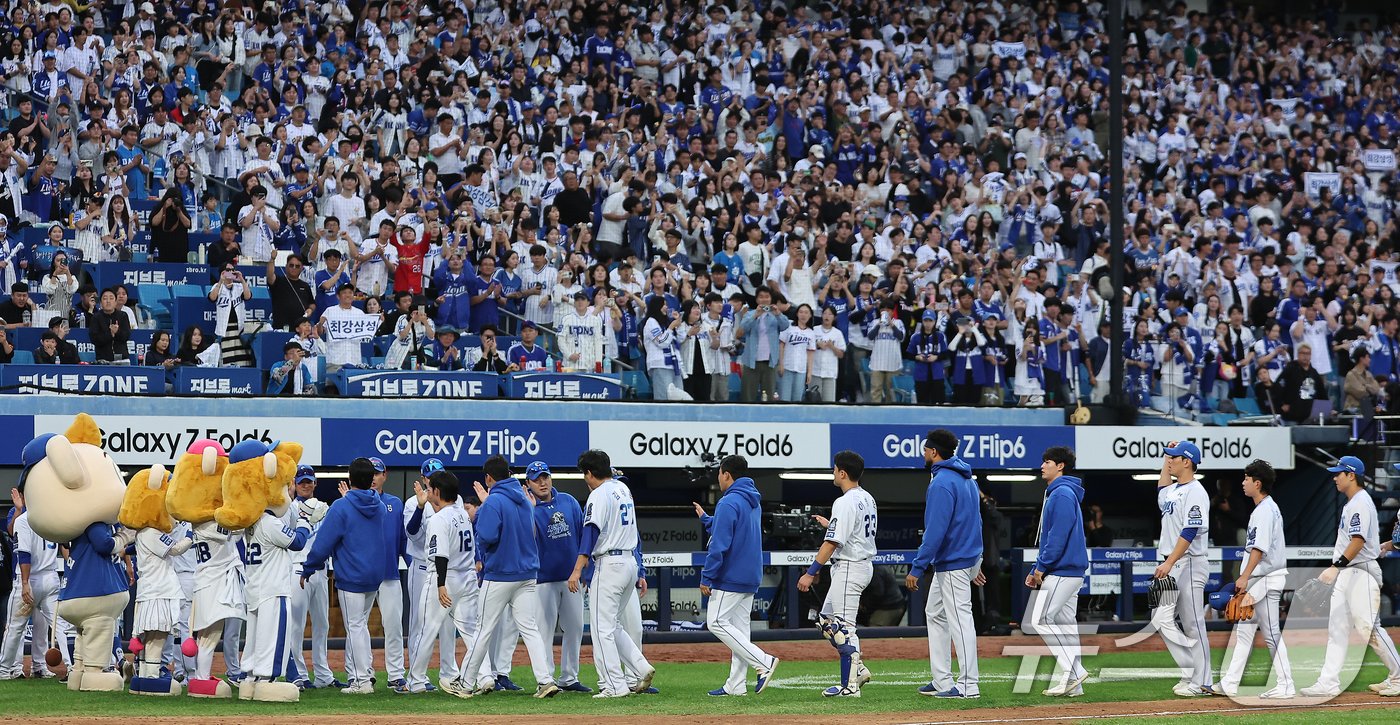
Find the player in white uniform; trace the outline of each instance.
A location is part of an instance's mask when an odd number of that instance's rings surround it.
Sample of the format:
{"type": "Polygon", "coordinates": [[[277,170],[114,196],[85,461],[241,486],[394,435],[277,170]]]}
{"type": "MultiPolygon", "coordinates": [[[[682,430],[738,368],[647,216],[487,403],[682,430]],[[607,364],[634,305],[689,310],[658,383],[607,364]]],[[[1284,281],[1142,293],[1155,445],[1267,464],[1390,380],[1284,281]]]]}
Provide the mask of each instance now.
{"type": "MultiPolygon", "coordinates": [[[[44,655],[51,637],[51,627],[56,625],[55,612],[59,597],[58,546],[39,537],[29,525],[27,513],[20,513],[14,520],[16,578],[8,602],[8,619],[4,633],[3,652],[0,656],[0,680],[18,679],[23,673],[23,640],[27,623],[32,619],[31,652],[31,677],[51,677],[56,676],[45,669],[44,655]]],[[[63,647],[65,663],[69,661],[67,647],[63,647]]],[[[23,508],[22,498],[15,505],[23,508]]]]}
{"type": "MultiPolygon", "coordinates": [[[[285,667],[290,655],[292,640],[289,634],[290,599],[294,588],[299,588],[291,554],[305,547],[315,522],[323,518],[327,510],[312,499],[268,510],[245,532],[247,584],[246,588],[247,629],[243,660],[252,679],[239,689],[240,699],[294,701],[298,699],[298,689],[295,684],[274,682],[285,675],[285,667]],[[288,520],[289,513],[295,515],[294,523],[288,520]]],[[[294,496],[289,486],[289,500],[294,496]]]]}
{"type": "Polygon", "coordinates": [[[478,588],[475,569],[475,544],[472,524],[458,494],[458,481],[455,475],[439,468],[430,474],[428,499],[423,503],[435,512],[424,524],[425,556],[433,570],[431,585],[422,589],[418,606],[422,625],[410,650],[413,654],[408,675],[408,692],[414,694],[428,692],[427,670],[435,640],[439,646],[440,680],[445,690],[457,678],[456,641],[459,631],[468,642],[475,634],[478,603],[478,588]]]}
{"type": "Polygon", "coordinates": [[[595,568],[591,590],[591,629],[594,640],[594,657],[600,680],[600,690],[594,698],[622,697],[650,688],[655,671],[622,625],[621,612],[625,599],[638,581],[638,566],[634,556],[640,540],[632,495],[626,485],[613,478],[610,458],[602,450],[590,449],[579,456],[578,465],[591,492],[585,505],[583,541],[568,586],[571,592],[580,592],[582,572],[591,559],[595,568]],[[633,672],[639,681],[629,687],[625,672],[633,672]]]}
{"type": "Polygon", "coordinates": [[[840,684],[827,688],[822,695],[829,697],[860,697],[862,685],[871,679],[870,671],[863,664],[856,622],[861,596],[873,576],[872,558],[878,553],[875,539],[878,527],[878,514],[874,498],[859,485],[865,466],[862,456],[846,449],[834,456],[833,483],[843,492],[833,504],[831,518],[813,517],[828,530],[814,562],[798,581],[799,591],[809,591],[821,569],[829,562],[831,566],[829,589],[817,621],[823,635],[840,654],[840,684]]]}
{"type": "MultiPolygon", "coordinates": [[[[446,469],[438,458],[428,458],[420,464],[420,478],[413,482],[414,495],[404,500],[403,523],[406,534],[406,551],[409,559],[407,581],[408,588],[407,595],[409,611],[409,635],[407,656],[410,663],[416,660],[415,650],[420,639],[421,605],[426,592],[434,597],[437,589],[433,585],[435,578],[431,575],[432,563],[426,556],[427,521],[434,513],[434,508],[428,504],[430,488],[429,477],[436,472],[446,469]]],[[[457,663],[454,658],[442,658],[440,676],[445,681],[455,680],[457,663]]],[[[432,683],[424,683],[425,691],[433,691],[437,689],[432,683]]],[[[439,649],[446,649],[447,642],[442,642],[439,649]]],[[[408,682],[410,689],[413,685],[411,673],[408,682]]]]}
{"type": "Polygon", "coordinates": [[[1281,633],[1279,613],[1281,595],[1286,583],[1286,544],[1283,532],[1283,519],[1278,506],[1271,496],[1275,480],[1274,468],[1265,461],[1256,459],[1245,468],[1243,492],[1256,504],[1248,522],[1246,548],[1247,558],[1234,585],[1235,591],[1246,591],[1253,601],[1255,616],[1252,621],[1237,623],[1234,629],[1233,649],[1221,679],[1221,688],[1227,696],[1235,696],[1253,645],[1256,631],[1262,630],[1264,641],[1270,653],[1276,685],[1259,695],[1266,699],[1291,699],[1295,692],[1288,655],[1281,633]]]}
{"type": "MultiPolygon", "coordinates": [[[[177,694],[180,686],[171,686],[167,678],[161,678],[161,661],[166,641],[175,630],[181,608],[182,592],[172,559],[181,555],[191,547],[192,539],[171,534],[150,526],[139,529],[135,541],[137,570],[139,575],[136,591],[135,615],[132,631],[145,647],[139,655],[138,679],[132,682],[132,690],[157,694],[177,694]],[[154,680],[144,684],[139,680],[154,680]]],[[[155,466],[148,472],[154,488],[158,490],[166,474],[164,467],[155,466]]]]}
{"type": "Polygon", "coordinates": [[[1204,613],[1204,589],[1209,575],[1207,514],[1210,506],[1209,496],[1194,475],[1201,461],[1200,449],[1190,441],[1172,442],[1166,449],[1158,483],[1158,503],[1162,518],[1158,552],[1163,560],[1154,571],[1154,577],[1159,579],[1169,575],[1175,579],[1177,588],[1176,596],[1167,595],[1153,611],[1151,622],[1162,635],[1168,649],[1183,674],[1172,692],[1180,697],[1193,697],[1215,695],[1204,613]]]}
{"type": "MultiPolygon", "coordinates": [[[[335,680],[328,661],[329,612],[328,579],[325,571],[321,570],[312,575],[304,586],[296,586],[292,589],[289,608],[290,624],[290,644],[287,674],[301,689],[345,686],[335,680]],[[308,670],[304,660],[305,626],[309,614],[311,622],[313,670],[308,670]],[[308,681],[307,674],[313,674],[313,678],[308,681]]],[[[299,465],[296,472],[293,487],[295,493],[294,506],[305,502],[310,506],[328,510],[328,505],[314,497],[317,480],[315,471],[310,465],[299,465]]],[[[311,525],[306,544],[300,549],[290,551],[294,577],[299,574],[312,546],[324,512],[311,525]]]]}
{"type": "Polygon", "coordinates": [[[1378,613],[1381,573],[1377,559],[1381,552],[1378,533],[1379,524],[1374,502],[1369,494],[1361,489],[1360,478],[1365,475],[1365,463],[1353,456],[1343,456],[1328,472],[1333,474],[1336,487],[1348,500],[1343,508],[1333,552],[1333,564],[1317,578],[1332,588],[1329,606],[1327,647],[1322,670],[1316,683],[1298,692],[1305,697],[1335,697],[1341,693],[1340,675],[1346,656],[1349,635],[1353,630],[1366,636],[1371,648],[1388,671],[1387,679],[1369,687],[1372,691],[1385,696],[1400,696],[1400,657],[1392,640],[1380,623],[1378,613]]]}
{"type": "MultiPolygon", "coordinates": [[[[190,627],[199,641],[194,680],[209,681],[216,646],[224,638],[226,663],[238,648],[226,636],[226,619],[233,628],[240,626],[245,615],[244,574],[239,548],[242,532],[231,532],[210,521],[195,526],[194,548],[196,559],[194,599],[191,606],[190,627]]],[[[194,697],[215,696],[215,690],[201,691],[198,685],[191,685],[189,694],[194,697]]]]}

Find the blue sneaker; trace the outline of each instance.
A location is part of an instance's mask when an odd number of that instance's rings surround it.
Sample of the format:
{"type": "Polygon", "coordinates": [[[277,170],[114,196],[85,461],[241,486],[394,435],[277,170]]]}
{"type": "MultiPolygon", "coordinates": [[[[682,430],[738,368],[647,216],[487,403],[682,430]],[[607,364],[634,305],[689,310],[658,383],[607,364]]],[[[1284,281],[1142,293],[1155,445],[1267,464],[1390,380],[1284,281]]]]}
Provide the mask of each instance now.
{"type": "Polygon", "coordinates": [[[349,684],[346,682],[338,680],[333,680],[329,686],[335,689],[345,689],[349,687],[349,684]]]}
{"type": "Polygon", "coordinates": [[[771,666],[765,670],[761,670],[757,673],[755,694],[761,693],[766,687],[770,681],[780,661],[779,659],[775,657],[771,666]]]}
{"type": "Polygon", "coordinates": [[[723,687],[713,690],[709,691],[707,695],[715,697],[720,697],[729,696],[729,694],[723,687]]]}
{"type": "Polygon", "coordinates": [[[652,687],[648,687],[635,694],[659,694],[659,689],[653,686],[652,687]]]}
{"type": "Polygon", "coordinates": [[[429,693],[437,691],[439,689],[431,683],[425,685],[425,692],[429,692],[429,693]]]}
{"type": "Polygon", "coordinates": [[[945,699],[977,699],[981,696],[978,694],[973,694],[967,695],[962,693],[956,686],[946,691],[935,693],[934,697],[945,699]]]}
{"type": "Polygon", "coordinates": [[[387,687],[392,690],[405,689],[407,688],[407,683],[405,679],[401,678],[387,682],[387,687]]]}
{"type": "Polygon", "coordinates": [[[561,689],[568,692],[591,693],[593,692],[592,688],[586,686],[579,682],[574,682],[563,686],[562,685],[561,689]]]}
{"type": "Polygon", "coordinates": [[[496,677],[494,689],[498,690],[517,691],[523,689],[514,683],[508,676],[503,674],[496,677]]]}
{"type": "Polygon", "coordinates": [[[300,691],[311,689],[311,685],[307,680],[303,679],[298,679],[292,683],[297,686],[300,691]]]}
{"type": "Polygon", "coordinates": [[[936,685],[932,682],[931,682],[917,689],[919,694],[927,696],[936,696],[940,691],[936,685]]]}
{"type": "Polygon", "coordinates": [[[246,675],[242,673],[237,673],[235,674],[228,674],[225,679],[232,685],[239,688],[246,678],[246,675]]]}

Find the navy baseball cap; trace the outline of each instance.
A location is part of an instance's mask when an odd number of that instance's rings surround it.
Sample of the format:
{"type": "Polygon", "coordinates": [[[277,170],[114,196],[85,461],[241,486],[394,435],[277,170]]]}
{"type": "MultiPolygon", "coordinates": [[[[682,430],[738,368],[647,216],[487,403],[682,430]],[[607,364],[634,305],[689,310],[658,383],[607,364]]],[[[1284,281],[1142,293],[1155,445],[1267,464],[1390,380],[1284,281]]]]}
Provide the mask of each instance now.
{"type": "Polygon", "coordinates": [[[301,483],[305,481],[316,482],[316,474],[312,466],[306,465],[301,465],[297,468],[294,480],[295,483],[301,483]]]}
{"type": "Polygon", "coordinates": [[[367,459],[373,466],[376,472],[385,472],[386,468],[385,464],[380,457],[368,457],[367,459]]]}
{"type": "Polygon", "coordinates": [[[1178,456],[1186,458],[1191,461],[1194,465],[1199,465],[1201,461],[1201,453],[1199,447],[1195,444],[1189,441],[1183,440],[1175,445],[1165,448],[1165,454],[1171,456],[1178,456]]]}
{"type": "Polygon", "coordinates": [[[1236,592],[1236,587],[1234,582],[1229,582],[1219,589],[1209,595],[1209,600],[1210,606],[1218,611],[1223,612],[1229,602],[1234,596],[1236,592]]]}
{"type": "Polygon", "coordinates": [[[444,464],[437,458],[428,458],[420,466],[420,473],[422,477],[426,478],[437,472],[445,470],[444,464]]]}
{"type": "Polygon", "coordinates": [[[551,471],[546,463],[542,461],[534,461],[527,466],[526,471],[526,475],[527,479],[532,481],[538,478],[542,475],[552,475],[551,471]]]}
{"type": "Polygon", "coordinates": [[[1343,456],[1338,461],[1336,465],[1328,468],[1327,471],[1331,473],[1349,472],[1359,476],[1365,475],[1366,470],[1365,465],[1360,459],[1354,456],[1343,456]]]}

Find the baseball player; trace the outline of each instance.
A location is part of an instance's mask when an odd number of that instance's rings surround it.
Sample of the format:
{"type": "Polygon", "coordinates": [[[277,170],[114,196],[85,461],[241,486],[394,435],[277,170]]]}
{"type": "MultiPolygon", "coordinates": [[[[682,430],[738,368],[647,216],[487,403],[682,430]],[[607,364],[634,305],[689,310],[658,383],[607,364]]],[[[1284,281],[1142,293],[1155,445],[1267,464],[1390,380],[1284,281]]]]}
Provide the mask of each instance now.
{"type": "Polygon", "coordinates": [[[1043,452],[1041,474],[1048,484],[1037,536],[1037,560],[1025,583],[1031,590],[1029,630],[1042,637],[1055,656],[1062,679],[1041,693],[1053,697],[1080,697],[1089,675],[1083,666],[1076,622],[1078,595],[1088,568],[1084,527],[1081,506],[1085,492],[1080,479],[1067,474],[1074,470],[1076,455],[1069,447],[1053,446],[1043,452]]]}
{"type": "MultiPolygon", "coordinates": [[[[276,683],[276,678],[283,677],[291,652],[292,638],[288,636],[290,601],[295,581],[292,553],[304,548],[312,532],[312,526],[326,516],[326,509],[313,499],[288,504],[279,514],[267,509],[251,527],[245,530],[247,627],[244,655],[252,680],[239,690],[240,699],[295,699],[295,690],[286,693],[287,683],[276,683]],[[288,515],[294,516],[294,523],[288,524],[288,515]]],[[[230,463],[235,462],[240,446],[235,446],[230,453],[230,463]]],[[[289,499],[295,498],[289,485],[289,499]]]]}
{"type": "MultiPolygon", "coordinates": [[[[539,600],[539,618],[541,631],[551,642],[556,626],[562,634],[558,682],[563,691],[591,693],[592,689],[578,681],[580,652],[583,630],[583,594],[569,591],[567,580],[572,570],[582,536],[583,516],[582,508],[574,497],[553,487],[551,470],[543,460],[528,464],[526,471],[527,485],[536,502],[534,513],[535,534],[539,544],[540,568],[536,587],[539,600]]],[[[553,667],[551,646],[551,672],[553,667]]]]}
{"type": "Polygon", "coordinates": [[[1262,628],[1264,640],[1270,653],[1278,683],[1259,697],[1267,699],[1291,699],[1296,694],[1289,661],[1280,628],[1279,605],[1287,574],[1283,519],[1278,506],[1271,496],[1276,474],[1269,463],[1256,459],[1245,467],[1242,491],[1256,504],[1248,523],[1246,548],[1247,556],[1240,574],[1233,587],[1236,591],[1247,592],[1254,605],[1255,618],[1251,621],[1237,623],[1234,629],[1234,649],[1220,681],[1222,691],[1229,696],[1235,696],[1254,642],[1255,632],[1262,628]]]}
{"type": "MultiPolygon", "coordinates": [[[[426,596],[436,597],[435,577],[429,575],[432,563],[426,558],[425,547],[427,532],[426,522],[434,513],[434,509],[428,502],[430,491],[429,477],[436,472],[446,470],[438,458],[428,458],[420,466],[420,478],[413,482],[414,496],[404,500],[403,516],[406,535],[406,554],[408,558],[408,576],[409,636],[408,657],[410,663],[416,660],[415,648],[421,638],[421,614],[420,605],[426,596]]],[[[440,676],[443,681],[450,681],[457,678],[455,653],[452,657],[440,657],[440,676]]],[[[440,651],[455,652],[455,631],[450,639],[438,641],[440,651]]],[[[437,688],[428,682],[423,682],[424,691],[433,691],[437,688]]],[[[410,674],[410,688],[413,679],[410,674]]]]}
{"type": "Polygon", "coordinates": [[[469,641],[475,636],[478,598],[475,564],[475,540],[471,522],[458,494],[458,480],[455,475],[439,468],[428,475],[429,489],[424,506],[433,508],[433,514],[424,525],[424,555],[433,568],[432,586],[423,588],[419,608],[422,628],[417,630],[417,641],[409,650],[414,654],[410,664],[408,692],[415,694],[428,692],[427,670],[435,640],[439,643],[440,681],[445,691],[456,694],[458,673],[455,650],[458,632],[469,641]]]}
{"type": "MultiPolygon", "coordinates": [[[[643,623],[640,602],[640,598],[646,594],[648,587],[644,562],[641,538],[639,534],[637,547],[633,553],[637,568],[637,580],[635,586],[629,588],[622,604],[619,617],[623,629],[641,651],[643,644],[643,623]]],[[[659,694],[659,690],[654,686],[637,689],[640,679],[640,673],[626,668],[624,674],[629,689],[635,689],[637,694],[659,694]]],[[[612,477],[624,485],[630,485],[627,477],[620,469],[612,468],[612,477]]]]}
{"type": "MultiPolygon", "coordinates": [[[[132,633],[139,638],[143,648],[139,654],[137,678],[132,680],[132,691],[153,694],[177,694],[180,690],[179,684],[172,686],[169,673],[162,678],[162,659],[166,641],[175,630],[181,607],[182,591],[172,562],[194,544],[191,538],[173,536],[173,532],[168,534],[155,527],[145,527],[136,532],[135,547],[139,576],[132,633]]],[[[165,469],[157,464],[149,472],[153,488],[158,488],[166,475],[165,469]]]]}
{"type": "Polygon", "coordinates": [[[384,579],[385,557],[383,547],[365,544],[383,540],[387,510],[371,487],[377,471],[368,458],[356,458],[349,465],[348,490],[331,505],[317,532],[309,554],[302,567],[301,586],[306,587],[309,579],[324,568],[327,558],[335,558],[335,581],[346,632],[345,654],[349,685],[340,693],[355,695],[374,693],[372,652],[368,624],[370,609],[384,579]]]}
{"type": "MultiPolygon", "coordinates": [[[[30,676],[47,678],[57,676],[45,668],[44,654],[47,649],[51,628],[57,624],[55,613],[59,598],[60,586],[58,571],[58,544],[41,539],[30,527],[27,513],[21,511],[14,520],[16,586],[11,591],[8,604],[8,619],[4,633],[3,652],[0,656],[0,681],[23,678],[23,640],[27,621],[32,620],[30,676]]],[[[16,501],[17,510],[23,511],[22,498],[16,501]]],[[[64,646],[65,661],[67,652],[64,646]]]]}
{"type": "Polygon", "coordinates": [[[383,577],[374,602],[379,607],[384,634],[384,656],[386,668],[387,686],[393,691],[402,693],[407,689],[403,627],[404,592],[399,572],[399,563],[406,556],[407,536],[402,518],[404,506],[400,498],[382,491],[387,477],[387,468],[379,457],[368,458],[375,471],[372,487],[388,514],[382,521],[385,559],[383,577]]]}
{"type": "Polygon", "coordinates": [[[973,479],[970,465],[956,455],[958,438],[945,428],[928,432],[922,449],[933,476],[926,492],[923,539],[905,583],[908,589],[915,592],[924,573],[932,567],[933,573],[926,605],[926,623],[930,645],[932,681],[918,690],[920,694],[942,698],[979,698],[980,694],[975,628],[971,608],[971,586],[986,582],[981,574],[982,532],[979,489],[973,479]],[[960,673],[956,678],[951,675],[951,659],[955,647],[960,673]]]}
{"type": "Polygon", "coordinates": [[[1364,462],[1353,456],[1343,456],[1328,472],[1334,474],[1336,489],[1348,499],[1342,510],[1331,565],[1317,578],[1324,584],[1332,587],[1329,609],[1327,646],[1321,673],[1316,683],[1298,692],[1305,697],[1335,697],[1341,693],[1340,676],[1351,630],[1366,634],[1371,648],[1388,670],[1388,679],[1368,687],[1382,696],[1400,696],[1400,657],[1393,642],[1378,618],[1379,587],[1382,580],[1377,558],[1380,554],[1377,513],[1371,496],[1362,490],[1360,480],[1366,473],[1364,462]]]}
{"type": "Polygon", "coordinates": [[[694,505],[709,538],[705,563],[701,573],[700,593],[708,598],[706,622],[708,629],[732,651],[730,674],[724,686],[709,692],[710,696],[747,695],[747,675],[750,667],[757,672],[755,693],[761,693],[770,681],[780,659],[761,650],[750,639],[752,604],[762,579],[762,543],[760,495],[753,480],[747,476],[748,464],[743,456],[731,455],[721,460],[718,477],[721,494],[713,516],[706,515],[698,503],[694,505]]]}
{"type": "MultiPolygon", "coordinates": [[[[325,571],[319,571],[308,579],[307,586],[292,588],[289,608],[291,627],[290,637],[291,645],[287,673],[304,689],[331,687],[344,688],[345,684],[336,680],[328,662],[329,611],[328,578],[325,571]],[[303,654],[306,621],[309,614],[311,622],[313,670],[307,671],[303,654]],[[314,676],[308,681],[306,677],[309,672],[314,676]]],[[[325,510],[329,505],[314,498],[317,479],[315,469],[308,465],[299,465],[294,478],[295,506],[304,503],[325,510]]],[[[306,545],[290,553],[294,571],[299,573],[311,549],[325,511],[314,517],[306,545]]]]}
{"type": "Polygon", "coordinates": [[[639,579],[639,566],[635,556],[640,540],[633,497],[627,486],[614,478],[609,456],[601,450],[591,449],[579,455],[578,465],[591,492],[585,507],[583,537],[568,585],[571,592],[579,592],[582,573],[590,560],[595,564],[591,593],[591,629],[593,633],[595,662],[600,678],[600,690],[594,698],[622,697],[649,689],[656,672],[641,653],[639,642],[634,641],[622,624],[622,610],[629,595],[635,594],[639,579]],[[637,683],[629,685],[626,675],[629,671],[637,677],[637,683]]]}
{"type": "MultiPolygon", "coordinates": [[[[487,491],[473,521],[479,557],[482,561],[478,624],[461,667],[461,678],[475,677],[494,643],[498,625],[508,603],[511,615],[525,642],[537,683],[536,698],[550,698],[560,691],[552,676],[552,666],[548,651],[552,643],[546,644],[538,626],[536,580],[540,564],[538,545],[534,536],[532,507],[519,481],[511,476],[509,465],[502,456],[491,456],[483,465],[487,491]]],[[[479,679],[470,688],[459,679],[450,692],[465,699],[494,691],[495,683],[492,679],[479,679]]]]}
{"type": "Polygon", "coordinates": [[[813,563],[797,584],[799,591],[809,591],[821,569],[829,562],[831,566],[831,581],[818,621],[823,635],[840,654],[840,684],[827,688],[822,695],[829,697],[860,697],[862,686],[872,678],[862,661],[859,638],[856,631],[860,598],[873,577],[872,559],[878,551],[875,541],[878,528],[878,513],[874,498],[859,485],[865,466],[862,456],[848,449],[835,454],[832,481],[843,493],[833,504],[831,518],[813,517],[828,530],[813,563]]]}
{"type": "Polygon", "coordinates": [[[242,680],[236,674],[237,650],[236,637],[227,637],[228,630],[240,627],[245,616],[244,577],[244,563],[239,549],[242,532],[233,532],[223,528],[212,520],[194,526],[194,549],[196,553],[195,588],[191,609],[190,626],[198,640],[195,674],[188,693],[195,697],[229,696],[220,690],[217,684],[202,685],[209,682],[215,650],[222,638],[225,646],[225,661],[230,683],[235,684],[242,680]]]}
{"type": "Polygon", "coordinates": [[[1189,441],[1171,442],[1164,452],[1164,458],[1158,481],[1158,505],[1162,517],[1158,553],[1164,560],[1154,569],[1154,578],[1161,579],[1170,576],[1175,580],[1176,596],[1165,596],[1152,612],[1152,623],[1162,635],[1167,647],[1184,676],[1172,690],[1179,697],[1195,697],[1222,694],[1215,691],[1203,610],[1204,590],[1209,574],[1207,552],[1209,496],[1194,475],[1201,462],[1201,452],[1197,445],[1189,441]]]}

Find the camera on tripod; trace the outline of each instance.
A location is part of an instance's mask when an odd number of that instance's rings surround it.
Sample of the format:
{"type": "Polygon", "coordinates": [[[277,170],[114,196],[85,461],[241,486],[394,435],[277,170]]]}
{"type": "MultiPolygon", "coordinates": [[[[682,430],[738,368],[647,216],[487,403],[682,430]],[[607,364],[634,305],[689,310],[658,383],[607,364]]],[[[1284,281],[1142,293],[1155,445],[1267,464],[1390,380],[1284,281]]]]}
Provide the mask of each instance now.
{"type": "Polygon", "coordinates": [[[799,508],[779,508],[763,515],[763,529],[770,548],[813,549],[819,546],[825,537],[825,529],[813,519],[813,515],[820,513],[809,505],[799,508]]]}

